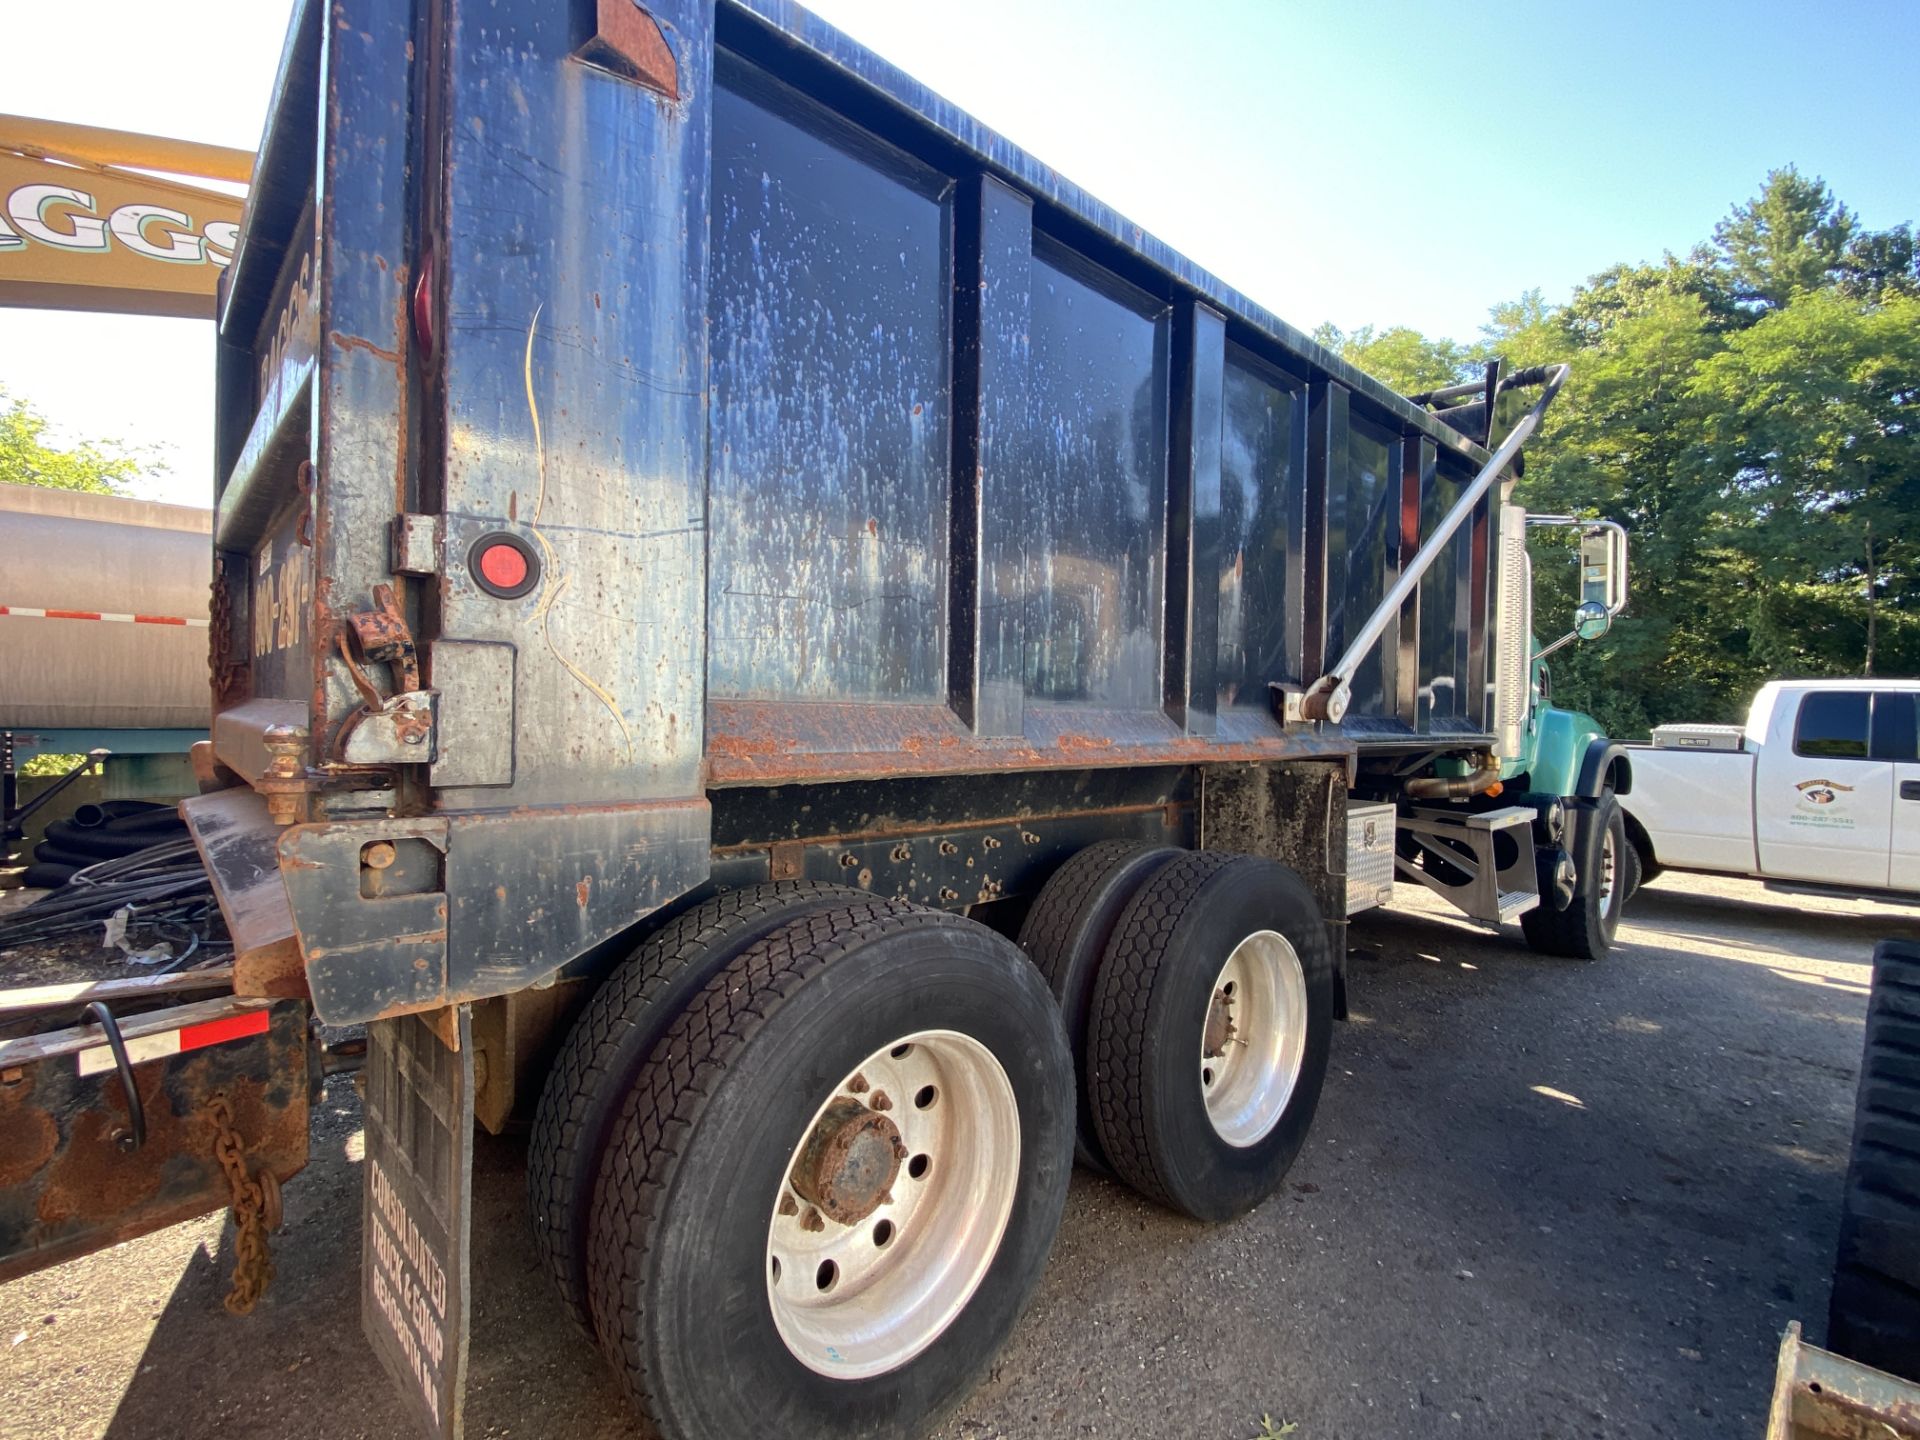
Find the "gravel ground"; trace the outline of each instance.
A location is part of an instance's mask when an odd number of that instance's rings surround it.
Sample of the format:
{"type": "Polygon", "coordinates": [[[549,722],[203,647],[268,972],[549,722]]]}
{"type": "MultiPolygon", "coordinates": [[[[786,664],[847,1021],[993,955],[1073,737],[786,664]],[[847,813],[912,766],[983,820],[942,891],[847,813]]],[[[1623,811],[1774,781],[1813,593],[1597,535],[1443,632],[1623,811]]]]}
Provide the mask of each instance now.
{"type": "MultiPolygon", "coordinates": [[[[1541,959],[1402,892],[1409,908],[1362,917],[1354,926],[1353,1021],[1336,1029],[1332,1070],[1314,1132],[1283,1193],[1235,1224],[1210,1229],[1168,1216],[1097,1176],[1079,1173],[1041,1293],[988,1380],[956,1413],[939,1440],[1108,1435],[1129,1440],[1252,1440],[1268,1415],[1300,1440],[1400,1437],[1760,1437],[1778,1333],[1794,1317],[1821,1334],[1872,944],[1885,934],[1920,935],[1913,911],[1865,902],[1781,899],[1745,882],[1667,877],[1641,892],[1614,957],[1598,966],[1541,959]]],[[[314,1165],[289,1190],[274,1290],[250,1320],[221,1310],[232,1244],[216,1221],[192,1222],[0,1288],[0,1438],[291,1435],[398,1440],[407,1421],[357,1331],[359,1132],[353,1088],[336,1081],[316,1119],[314,1165]]],[[[593,1351],[550,1298],[526,1234],[518,1178],[524,1142],[481,1138],[477,1167],[469,1434],[567,1440],[643,1437],[593,1351]]]]}

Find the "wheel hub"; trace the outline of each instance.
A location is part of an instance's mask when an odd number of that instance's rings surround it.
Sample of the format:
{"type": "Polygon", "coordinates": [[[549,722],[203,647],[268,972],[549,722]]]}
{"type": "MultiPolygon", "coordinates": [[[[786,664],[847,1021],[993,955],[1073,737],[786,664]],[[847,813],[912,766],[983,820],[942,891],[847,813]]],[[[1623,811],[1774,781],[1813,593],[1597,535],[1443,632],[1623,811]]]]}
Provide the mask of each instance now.
{"type": "Polygon", "coordinates": [[[1232,1016],[1233,996],[1223,989],[1216,989],[1211,1002],[1203,1037],[1203,1057],[1208,1058],[1222,1057],[1236,1036],[1236,1029],[1232,1016]]]}
{"type": "Polygon", "coordinates": [[[1200,1087],[1208,1118],[1216,1133],[1228,1144],[1243,1148],[1256,1144],[1272,1131],[1285,1111],[1304,1063],[1307,1028],[1307,993],[1303,966],[1291,943],[1276,931],[1260,930],[1245,937],[1233,949],[1215,979],[1199,1047],[1200,1087]]]}
{"type": "Polygon", "coordinates": [[[898,1129],[886,1115],[845,1097],[833,1100],[814,1126],[791,1172],[792,1189],[828,1218],[842,1225],[856,1225],[892,1199],[892,1187],[908,1151],[898,1129]]]}
{"type": "Polygon", "coordinates": [[[861,1379],[895,1370],[933,1343],[963,1309],[988,1271],[1012,1212],[1020,1175],[1021,1117],[1010,1078],[992,1051],[969,1035],[947,1029],[909,1033],[874,1051],[835,1088],[799,1134],[769,1216],[766,1252],[767,1296],[775,1326],[792,1355],[814,1372],[837,1380],[861,1379]]]}

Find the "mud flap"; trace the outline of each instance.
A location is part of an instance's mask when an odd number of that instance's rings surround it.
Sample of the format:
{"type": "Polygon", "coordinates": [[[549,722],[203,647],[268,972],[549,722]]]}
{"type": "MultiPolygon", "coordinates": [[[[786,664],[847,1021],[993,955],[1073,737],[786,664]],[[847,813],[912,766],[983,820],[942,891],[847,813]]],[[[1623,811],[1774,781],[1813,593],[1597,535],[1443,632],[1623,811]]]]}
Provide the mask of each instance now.
{"type": "Polygon", "coordinates": [[[369,1023],[364,1109],[365,1161],[362,1275],[362,1329],[426,1434],[451,1440],[461,1435],[469,1323],[469,1259],[474,1073],[469,1007],[462,1006],[430,1016],[408,1016],[369,1023]]]}

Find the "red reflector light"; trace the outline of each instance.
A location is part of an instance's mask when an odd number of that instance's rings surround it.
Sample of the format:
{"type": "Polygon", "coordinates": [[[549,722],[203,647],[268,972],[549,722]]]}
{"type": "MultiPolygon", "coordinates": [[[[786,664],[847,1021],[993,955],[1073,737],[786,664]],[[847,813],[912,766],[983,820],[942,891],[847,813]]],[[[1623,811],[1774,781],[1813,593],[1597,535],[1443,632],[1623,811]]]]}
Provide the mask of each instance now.
{"type": "Polygon", "coordinates": [[[540,563],[534,552],[523,539],[510,533],[494,532],[480,536],[468,552],[468,564],[474,580],[484,592],[500,598],[518,598],[532,591],[539,581],[540,563]]]}
{"type": "Polygon", "coordinates": [[[526,557],[510,544],[496,543],[483,550],[479,557],[478,566],[480,573],[489,584],[501,590],[514,590],[525,582],[529,569],[526,557]]]}

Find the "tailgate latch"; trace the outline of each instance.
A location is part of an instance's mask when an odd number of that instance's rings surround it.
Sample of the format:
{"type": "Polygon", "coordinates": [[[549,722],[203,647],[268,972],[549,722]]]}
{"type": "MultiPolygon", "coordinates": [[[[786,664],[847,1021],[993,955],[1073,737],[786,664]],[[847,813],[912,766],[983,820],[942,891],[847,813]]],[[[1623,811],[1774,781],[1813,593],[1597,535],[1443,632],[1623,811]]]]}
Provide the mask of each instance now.
{"type": "Polygon", "coordinates": [[[389,666],[395,692],[391,697],[383,696],[352,653],[343,631],[339,637],[339,651],[365,704],[345,722],[338,743],[338,759],[349,765],[385,765],[429,762],[436,758],[437,691],[422,688],[417,646],[390,584],[374,586],[375,609],[350,614],[348,622],[363,660],[389,666]]]}

